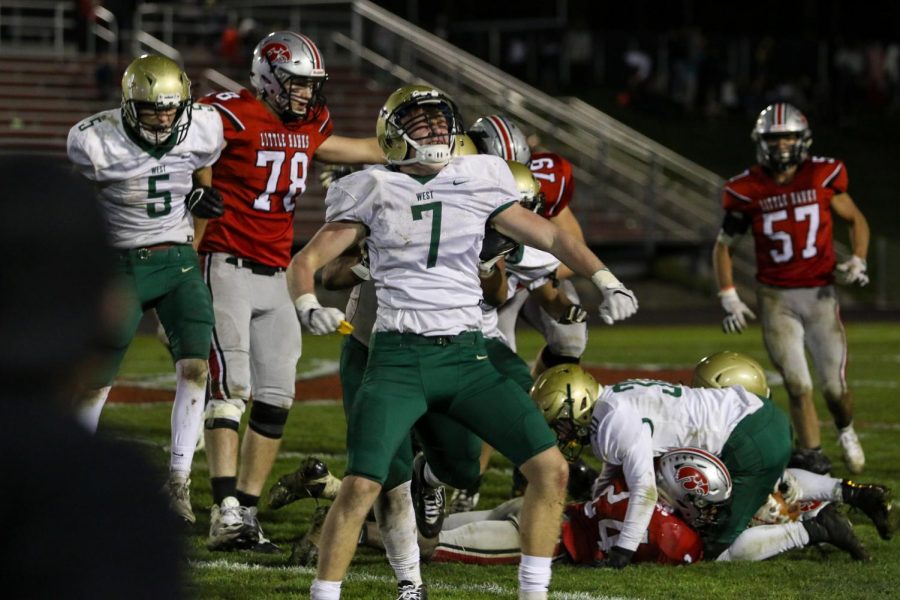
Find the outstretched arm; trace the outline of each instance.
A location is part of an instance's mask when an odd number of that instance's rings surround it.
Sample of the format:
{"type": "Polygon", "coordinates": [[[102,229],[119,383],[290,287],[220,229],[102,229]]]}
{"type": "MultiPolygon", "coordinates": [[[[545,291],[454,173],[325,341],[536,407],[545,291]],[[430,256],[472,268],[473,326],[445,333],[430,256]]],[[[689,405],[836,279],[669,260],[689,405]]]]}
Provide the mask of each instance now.
{"type": "Polygon", "coordinates": [[[552,254],[558,258],[577,274],[589,278],[603,295],[604,299],[600,307],[600,314],[606,325],[626,318],[637,312],[638,304],[635,295],[622,284],[584,243],[567,234],[551,222],[525,209],[517,203],[493,217],[492,223],[499,232],[517,241],[552,254]]]}
{"type": "Polygon", "coordinates": [[[315,159],[328,163],[355,164],[380,164],[385,162],[384,156],[376,138],[354,138],[332,135],[323,142],[316,151],[315,159]]]}

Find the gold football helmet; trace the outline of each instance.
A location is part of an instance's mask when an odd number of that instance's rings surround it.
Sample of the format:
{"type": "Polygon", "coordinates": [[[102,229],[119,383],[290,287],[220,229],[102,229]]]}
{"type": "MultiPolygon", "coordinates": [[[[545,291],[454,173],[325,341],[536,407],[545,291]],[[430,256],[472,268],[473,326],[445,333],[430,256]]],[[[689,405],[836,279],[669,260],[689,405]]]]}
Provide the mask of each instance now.
{"type": "Polygon", "coordinates": [[[467,134],[460,134],[456,136],[453,152],[453,156],[460,156],[475,155],[479,153],[472,139],[467,134]]]}
{"type": "Polygon", "coordinates": [[[749,391],[759,396],[768,397],[770,392],[766,376],[760,364],[750,357],[744,354],[732,351],[722,351],[701,359],[695,367],[691,387],[716,388],[722,388],[734,385],[741,385],[749,391]]]}
{"type": "Polygon", "coordinates": [[[455,103],[442,91],[423,85],[410,85],[401,87],[391,94],[380,111],[376,125],[376,136],[389,164],[406,165],[418,163],[444,166],[454,154],[456,137],[462,133],[461,120],[455,103]]]}
{"type": "Polygon", "coordinates": [[[517,189],[520,195],[520,204],[528,210],[537,213],[542,211],[544,204],[544,198],[540,184],[527,166],[519,162],[512,160],[506,160],[507,164],[514,177],[517,189]]]}
{"type": "Polygon", "coordinates": [[[541,411],[546,421],[556,433],[560,449],[568,461],[574,461],[580,454],[583,446],[590,443],[590,425],[593,408],[602,390],[602,386],[587,372],[578,365],[569,363],[555,365],[543,372],[536,380],[530,392],[531,397],[541,411]]]}
{"type": "Polygon", "coordinates": [[[191,106],[190,81],[182,69],[172,60],[162,56],[152,55],[143,55],[132,62],[125,70],[122,80],[122,113],[125,126],[142,140],[152,145],[157,146],[167,142],[174,136],[174,145],[183,141],[186,136],[191,120],[191,106]],[[147,109],[153,110],[156,114],[155,122],[146,123],[147,109]],[[175,109],[174,117],[169,121],[168,113],[175,109]]]}

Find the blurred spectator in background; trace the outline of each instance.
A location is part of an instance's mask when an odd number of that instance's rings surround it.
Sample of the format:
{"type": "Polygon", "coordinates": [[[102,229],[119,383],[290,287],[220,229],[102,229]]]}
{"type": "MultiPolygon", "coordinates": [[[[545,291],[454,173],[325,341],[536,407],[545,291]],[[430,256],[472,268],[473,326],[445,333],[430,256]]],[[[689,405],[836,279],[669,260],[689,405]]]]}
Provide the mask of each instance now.
{"type": "Polygon", "coordinates": [[[0,252],[10,259],[0,262],[0,329],[5,337],[0,349],[0,374],[4,383],[0,393],[0,458],[5,493],[0,496],[0,511],[16,517],[5,522],[0,551],[0,588],[31,598],[182,598],[179,568],[183,561],[172,518],[145,458],[132,448],[100,438],[92,438],[72,417],[72,406],[65,398],[102,363],[108,342],[119,325],[119,298],[113,278],[113,259],[94,192],[87,183],[49,158],[25,156],[0,160],[0,174],[7,185],[2,200],[4,219],[0,220],[0,252]],[[34,220],[36,206],[40,211],[40,227],[23,226],[34,220]]]}

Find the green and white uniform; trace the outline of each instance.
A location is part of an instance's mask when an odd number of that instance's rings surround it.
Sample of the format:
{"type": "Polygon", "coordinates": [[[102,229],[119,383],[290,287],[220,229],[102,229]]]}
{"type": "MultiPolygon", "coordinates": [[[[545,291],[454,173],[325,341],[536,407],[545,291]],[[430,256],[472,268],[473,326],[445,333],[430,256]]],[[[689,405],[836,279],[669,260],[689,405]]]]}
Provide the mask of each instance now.
{"type": "MultiPolygon", "coordinates": [[[[342,178],[330,187],[326,201],[326,221],[352,221],[367,225],[370,272],[375,284],[378,307],[365,375],[348,417],[348,472],[384,483],[392,460],[414,424],[433,468],[460,455],[458,448],[441,441],[441,429],[425,415],[453,419],[518,464],[554,445],[555,438],[526,392],[491,366],[482,335],[481,294],[477,266],[486,221],[518,200],[515,184],[505,162],[494,156],[456,157],[433,178],[417,178],[379,165],[342,178]]],[[[477,444],[473,444],[472,453],[445,483],[462,488],[478,476],[477,444]]]]}
{"type": "Polygon", "coordinates": [[[155,308],[170,340],[174,358],[207,358],[213,321],[210,295],[202,278],[198,257],[190,244],[193,240],[193,221],[184,200],[193,187],[192,173],[215,162],[224,146],[223,130],[220,118],[212,107],[195,104],[192,111],[192,121],[184,140],[176,144],[176,135],[161,146],[151,146],[123,126],[120,109],[106,110],[76,124],[69,132],[67,146],[69,158],[83,175],[97,185],[99,199],[107,221],[112,246],[119,250],[119,270],[134,292],[134,302],[117,344],[119,355],[103,384],[111,381],[145,309],[155,308]]]}
{"type": "MultiPolygon", "coordinates": [[[[555,274],[560,264],[556,257],[546,252],[528,247],[522,247],[521,251],[508,258],[506,262],[509,288],[508,299],[498,310],[498,326],[511,348],[516,351],[516,326],[519,316],[541,333],[547,343],[547,348],[552,354],[577,359],[581,357],[586,347],[588,338],[587,323],[561,324],[544,310],[530,292],[550,281],[555,274]]],[[[576,291],[569,278],[558,282],[561,292],[574,304],[581,303],[576,291]]]]}
{"type": "Polygon", "coordinates": [[[733,482],[731,505],[728,516],[702,532],[705,556],[714,559],[747,527],[758,508],[763,504],[787,465],[792,442],[787,416],[768,399],[755,396],[740,386],[718,389],[701,389],[650,380],[629,380],[605,387],[593,411],[591,426],[591,443],[594,454],[604,462],[604,475],[613,466],[620,466],[631,494],[631,500],[617,545],[629,550],[635,550],[646,532],[656,498],[654,458],[676,448],[697,447],[719,456],[728,468],[733,482]]]}

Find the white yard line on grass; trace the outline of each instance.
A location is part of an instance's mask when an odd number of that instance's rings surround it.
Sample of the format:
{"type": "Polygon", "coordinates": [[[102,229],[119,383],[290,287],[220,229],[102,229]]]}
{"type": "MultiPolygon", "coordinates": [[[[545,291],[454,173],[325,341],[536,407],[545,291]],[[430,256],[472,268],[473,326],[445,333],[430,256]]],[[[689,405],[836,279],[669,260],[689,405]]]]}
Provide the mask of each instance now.
{"type": "MultiPolygon", "coordinates": [[[[314,576],[316,570],[310,567],[249,564],[223,559],[218,559],[211,561],[189,561],[192,567],[237,572],[270,571],[285,571],[314,576]]],[[[516,595],[516,590],[495,584],[445,584],[438,581],[428,580],[427,584],[430,590],[479,592],[497,595],[501,594],[512,597],[516,595]]],[[[636,600],[628,597],[599,596],[583,592],[550,592],[549,597],[558,600],[636,600]]],[[[347,581],[366,582],[393,583],[396,579],[386,576],[381,576],[351,571],[346,577],[347,581]]]]}

